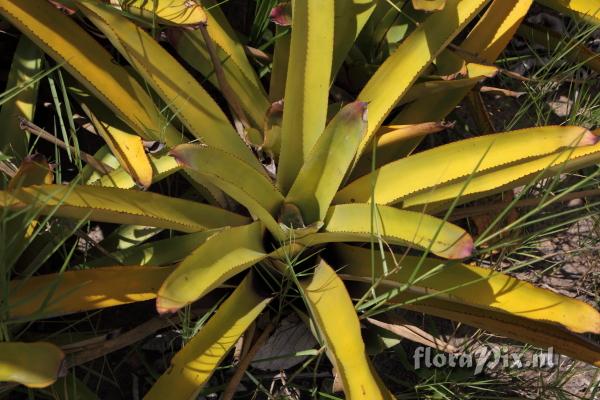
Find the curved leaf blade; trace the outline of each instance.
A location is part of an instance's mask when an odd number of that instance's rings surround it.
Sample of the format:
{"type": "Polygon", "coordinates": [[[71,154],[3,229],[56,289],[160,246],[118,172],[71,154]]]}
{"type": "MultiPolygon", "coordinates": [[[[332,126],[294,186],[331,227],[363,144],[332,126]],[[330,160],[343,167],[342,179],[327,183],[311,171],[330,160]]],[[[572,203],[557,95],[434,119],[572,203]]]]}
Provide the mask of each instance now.
{"type": "Polygon", "coordinates": [[[281,236],[279,227],[273,216],[277,214],[283,202],[283,196],[266,175],[259,173],[235,156],[222,150],[206,146],[194,144],[185,144],[176,147],[169,153],[182,166],[188,170],[206,177],[211,182],[245,207],[256,217],[262,221],[272,233],[279,237],[281,236]]]}
{"type": "Polygon", "coordinates": [[[259,295],[252,286],[252,274],[248,274],[242,282],[216,311],[216,312],[192,339],[172,358],[170,368],[160,377],[144,398],[148,400],[179,399],[191,399],[197,397],[199,391],[206,384],[216,368],[246,329],[258,316],[270,300],[259,295]]]}
{"type": "Polygon", "coordinates": [[[145,150],[141,137],[128,133],[117,128],[103,124],[84,104],[84,109],[98,133],[106,143],[117,160],[123,169],[132,176],[136,183],[145,188],[147,188],[151,185],[152,181],[153,170],[145,150]]]}
{"type": "Polygon", "coordinates": [[[83,2],[78,6],[84,13],[106,36],[148,82],[195,137],[202,139],[205,143],[225,150],[239,157],[262,173],[262,167],[239,137],[223,112],[202,86],[157,42],[140,27],[115,11],[90,2],[83,2]]]}
{"type": "Polygon", "coordinates": [[[543,323],[558,325],[577,333],[600,333],[600,313],[591,306],[579,300],[573,299],[536,286],[491,269],[458,263],[448,263],[433,259],[426,259],[421,263],[421,258],[386,252],[382,254],[378,251],[375,256],[376,264],[372,267],[371,250],[348,245],[336,245],[327,250],[337,265],[343,265],[342,274],[371,278],[375,270],[375,280],[381,278],[389,283],[393,282],[399,285],[410,283],[411,275],[417,270],[416,278],[424,277],[411,284],[422,293],[438,294],[433,297],[458,302],[485,310],[492,310],[543,323]],[[383,258],[388,265],[388,269],[393,271],[387,275],[383,274],[383,258]]]}
{"type": "Polygon", "coordinates": [[[48,2],[26,2],[15,0],[0,0],[0,13],[9,21],[55,60],[63,63],[64,68],[140,135],[146,139],[164,141],[171,145],[181,141],[181,135],[171,127],[166,125],[145,89],[122,67],[113,62],[112,56],[86,32],[70,18],[66,16],[48,2]]]}
{"type": "Polygon", "coordinates": [[[46,318],[132,303],[154,299],[159,287],[173,269],[172,267],[129,266],[125,267],[121,266],[82,270],[71,270],[60,273],[50,274],[31,277],[25,280],[14,280],[10,282],[9,293],[9,315],[11,319],[46,318]]]}
{"type": "Polygon", "coordinates": [[[0,192],[3,199],[1,203],[4,207],[20,208],[27,204],[35,204],[40,206],[40,213],[45,214],[51,212],[56,216],[81,219],[86,218],[102,222],[162,227],[162,228],[179,230],[185,232],[193,232],[230,225],[232,226],[241,225],[249,221],[246,217],[212,206],[195,202],[161,195],[154,193],[96,186],[37,185],[18,189],[12,192],[0,192]]]}
{"type": "Polygon", "coordinates": [[[61,370],[65,356],[63,352],[56,346],[50,343],[40,342],[31,343],[15,342],[4,342],[0,344],[0,382],[15,382],[31,388],[41,388],[49,386],[56,381],[61,370]]]}
{"type": "Polygon", "coordinates": [[[385,165],[375,171],[375,176],[367,175],[357,179],[341,190],[336,196],[333,203],[360,202],[374,201],[380,204],[396,204],[408,196],[471,175],[476,171],[481,172],[515,162],[549,154],[562,148],[576,146],[588,146],[596,143],[597,137],[585,128],[575,127],[546,126],[482,136],[451,143],[407,157],[385,165]],[[431,174],[431,165],[436,165],[437,173],[431,174]],[[401,185],[396,184],[398,177],[403,177],[401,185]]]}
{"type": "Polygon", "coordinates": [[[430,16],[404,40],[398,48],[381,66],[365,86],[357,98],[360,100],[369,103],[369,127],[360,147],[359,154],[362,153],[391,110],[425,69],[433,60],[449,43],[476,15],[488,2],[488,0],[448,0],[444,9],[430,16]],[[388,90],[393,86],[394,90],[388,90]]]}
{"type": "Polygon", "coordinates": [[[380,239],[391,244],[416,247],[420,249],[428,249],[433,253],[441,257],[452,259],[460,259],[470,256],[474,247],[472,238],[460,227],[425,214],[383,206],[374,207],[369,204],[350,204],[330,207],[322,233],[312,234],[298,241],[307,245],[332,242],[368,242],[380,239]]]}
{"type": "Polygon", "coordinates": [[[165,281],[159,290],[156,305],[158,312],[162,314],[173,312],[198,299],[225,281],[263,259],[268,255],[263,246],[263,228],[259,221],[248,225],[223,230],[213,236],[195,250],[179,264],[175,270],[165,281]]]}
{"type": "Polygon", "coordinates": [[[369,362],[361,335],[360,323],[350,297],[343,283],[331,267],[321,260],[309,282],[302,284],[304,294],[317,328],[328,349],[328,355],[342,379],[345,394],[348,399],[360,399],[371,400],[392,398],[391,396],[381,384],[379,378],[369,362]]]}
{"type": "Polygon", "coordinates": [[[537,177],[541,178],[553,176],[559,173],[566,173],[598,163],[600,159],[600,145],[596,145],[579,148],[569,149],[533,160],[516,164],[497,170],[492,170],[479,174],[471,179],[468,183],[464,180],[438,187],[432,190],[407,196],[402,203],[404,207],[417,207],[424,204],[430,204],[429,210],[436,210],[451,202],[460,194],[459,204],[479,198],[527,183],[537,177]]]}

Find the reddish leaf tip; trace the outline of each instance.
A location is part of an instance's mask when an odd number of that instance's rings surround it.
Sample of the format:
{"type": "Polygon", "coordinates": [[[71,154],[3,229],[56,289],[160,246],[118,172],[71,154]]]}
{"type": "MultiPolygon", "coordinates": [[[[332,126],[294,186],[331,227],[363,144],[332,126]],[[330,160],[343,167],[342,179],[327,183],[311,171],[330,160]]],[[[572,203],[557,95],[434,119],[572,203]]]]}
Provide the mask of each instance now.
{"type": "Polygon", "coordinates": [[[157,312],[161,315],[172,314],[176,312],[180,309],[185,305],[175,301],[169,299],[164,297],[158,296],[156,300],[156,308],[157,312]]]}
{"type": "Polygon", "coordinates": [[[586,131],[582,136],[580,142],[579,140],[578,146],[589,146],[593,145],[597,143],[599,139],[600,138],[593,133],[589,131],[586,131]]]}
{"type": "Polygon", "coordinates": [[[447,255],[447,259],[463,259],[471,256],[475,248],[473,239],[469,234],[465,234],[454,244],[447,255]]]}
{"type": "Polygon", "coordinates": [[[286,3],[281,3],[274,7],[272,9],[270,13],[270,19],[276,24],[282,26],[289,26],[292,24],[291,11],[291,7],[289,2],[284,2],[286,3]]]}

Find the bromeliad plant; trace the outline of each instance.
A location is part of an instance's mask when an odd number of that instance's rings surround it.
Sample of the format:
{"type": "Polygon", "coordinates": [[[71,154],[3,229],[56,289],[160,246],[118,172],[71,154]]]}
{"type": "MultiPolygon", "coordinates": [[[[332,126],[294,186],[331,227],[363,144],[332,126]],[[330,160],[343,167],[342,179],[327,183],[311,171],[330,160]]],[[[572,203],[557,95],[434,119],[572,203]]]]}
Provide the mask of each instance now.
{"type": "MultiPolygon", "coordinates": [[[[361,89],[357,100],[342,105],[329,103],[329,90],[357,37],[357,46],[380,34],[372,29],[390,6],[370,0],[296,0],[272,10],[278,23],[268,95],[248,59],[245,50],[214,1],[155,0],[93,1],[0,0],[0,14],[70,74],[66,86],[108,146],[95,155],[101,167],[82,171],[78,179],[86,184],[52,185],[45,179],[23,179],[0,193],[3,209],[17,211],[32,206],[40,214],[121,224],[120,233],[131,232],[145,225],[187,234],[136,245],[88,263],[86,268],[8,282],[2,312],[7,321],[24,321],[155,299],[159,314],[175,312],[231,282],[239,282],[209,320],[172,360],[172,364],[146,395],[147,399],[194,398],[247,327],[262,313],[269,315],[279,304],[311,319],[315,334],[341,378],[347,399],[393,398],[372,368],[363,343],[360,320],[389,304],[458,321],[540,346],[552,346],[559,352],[600,366],[600,347],[578,334],[600,332],[600,314],[591,306],[482,267],[460,263],[475,252],[473,239],[464,229],[434,215],[448,215],[456,205],[597,162],[600,156],[595,134],[582,127],[545,126],[477,137],[410,154],[423,136],[443,129],[440,122],[479,81],[500,71],[492,65],[523,19],[532,0],[461,0],[396,2],[395,7],[413,7],[416,23],[361,89]],[[140,190],[178,171],[206,201],[200,202],[140,190]],[[118,65],[111,54],[79,23],[85,18],[98,28],[129,66],[118,65]],[[219,89],[228,107],[223,111],[189,70],[196,70],[219,89]],[[142,140],[164,142],[166,150],[148,156],[142,140]],[[475,18],[480,18],[461,44],[448,46],[475,18]],[[156,40],[166,36],[178,59],[156,40]],[[282,290],[283,282],[292,282],[294,289],[282,290]],[[187,143],[190,134],[198,143],[187,143]]],[[[55,380],[62,358],[60,350],[49,344],[0,343],[0,378],[38,388],[55,380]]],[[[597,24],[598,1],[545,1],[541,3],[573,10],[597,24]]],[[[9,104],[34,103],[30,92],[18,92],[9,104]]],[[[17,115],[31,118],[31,109],[22,109],[17,115]]]]}

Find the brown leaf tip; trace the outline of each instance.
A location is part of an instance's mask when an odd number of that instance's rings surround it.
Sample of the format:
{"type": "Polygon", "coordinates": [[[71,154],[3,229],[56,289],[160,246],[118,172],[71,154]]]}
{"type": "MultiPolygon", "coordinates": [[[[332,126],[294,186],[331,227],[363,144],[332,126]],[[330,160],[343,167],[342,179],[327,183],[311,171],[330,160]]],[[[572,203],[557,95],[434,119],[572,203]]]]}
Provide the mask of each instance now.
{"type": "Polygon", "coordinates": [[[270,13],[270,17],[271,21],[280,26],[291,26],[292,22],[291,7],[291,2],[285,2],[279,4],[272,9],[270,13]]]}

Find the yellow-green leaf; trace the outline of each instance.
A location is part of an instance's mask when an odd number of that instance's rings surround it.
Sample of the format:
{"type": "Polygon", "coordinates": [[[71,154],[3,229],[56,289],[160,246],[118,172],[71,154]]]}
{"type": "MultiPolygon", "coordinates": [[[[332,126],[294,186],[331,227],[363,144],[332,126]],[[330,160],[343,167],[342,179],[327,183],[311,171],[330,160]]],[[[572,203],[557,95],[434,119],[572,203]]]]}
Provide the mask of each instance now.
{"type": "Polygon", "coordinates": [[[46,387],[55,382],[58,376],[61,371],[64,359],[64,354],[61,349],[51,343],[39,342],[32,343],[14,342],[0,342],[0,382],[13,382],[21,384],[31,388],[41,388],[46,387]]]}
{"type": "Polygon", "coordinates": [[[200,390],[207,382],[219,364],[250,324],[254,321],[270,300],[259,295],[253,287],[252,274],[249,274],[217,310],[216,312],[192,339],[174,356],[168,369],[157,381],[144,398],[148,400],[180,399],[184,400],[196,398],[200,390]]]}
{"type": "Polygon", "coordinates": [[[355,102],[344,107],[331,121],[323,133],[319,138],[299,172],[286,198],[286,203],[292,203],[298,206],[302,212],[304,223],[309,224],[324,219],[328,208],[351,164],[355,157],[358,147],[367,127],[367,103],[355,102]]]}
{"type": "Polygon", "coordinates": [[[111,10],[94,3],[87,1],[80,3],[79,7],[84,13],[107,37],[156,91],[192,134],[207,144],[226,150],[242,159],[257,170],[262,170],[261,166],[248,148],[239,137],[221,109],[206,91],[180,63],[176,60],[157,42],[141,28],[114,10],[111,10]]]}
{"type": "Polygon", "coordinates": [[[198,299],[228,279],[268,256],[263,246],[263,228],[259,221],[251,224],[224,230],[216,234],[201,245],[182,261],[176,269],[166,280],[160,288],[157,300],[157,310],[161,313],[173,312],[198,299]]]}
{"type": "Polygon", "coordinates": [[[488,0],[448,0],[445,9],[430,16],[404,40],[398,48],[381,66],[371,78],[358,96],[359,100],[367,102],[369,106],[369,125],[367,133],[361,144],[360,153],[362,153],[374,134],[379,128],[392,109],[424,70],[447,45],[475,16],[488,2],[488,0]]]}
{"type": "Polygon", "coordinates": [[[184,0],[155,0],[151,1],[143,0],[108,0],[109,3],[132,14],[151,20],[156,16],[159,22],[177,25],[196,26],[207,22],[207,15],[201,5],[194,1],[184,0]]]}
{"type": "Polygon", "coordinates": [[[325,128],[327,113],[329,87],[333,53],[334,19],[334,1],[307,0],[293,2],[293,21],[290,54],[285,91],[280,160],[278,167],[277,183],[283,193],[287,193],[303,163],[307,158],[313,146],[325,128]]]}
{"type": "MultiPolygon", "coordinates": [[[[250,78],[241,70],[230,55],[221,50],[218,53],[226,80],[239,100],[241,105],[255,127],[261,127],[266,112],[269,106],[269,103],[263,88],[258,79],[250,78]]],[[[176,49],[179,55],[191,66],[197,70],[211,82],[215,87],[219,87],[219,83],[214,68],[213,64],[203,39],[199,31],[174,31],[168,33],[168,37],[171,43],[176,49]]]]}
{"type": "Polygon", "coordinates": [[[15,50],[6,86],[6,91],[19,89],[19,93],[3,102],[0,111],[0,124],[2,131],[0,138],[0,151],[5,154],[13,155],[21,159],[27,155],[27,149],[28,135],[19,127],[19,116],[28,120],[33,120],[39,82],[37,75],[41,70],[43,65],[43,53],[39,47],[29,40],[26,36],[22,36],[15,50]]]}
{"type": "Polygon", "coordinates": [[[141,136],[147,139],[164,141],[171,145],[181,141],[181,134],[166,124],[147,92],[123,67],[113,62],[112,55],[76,23],[48,2],[25,2],[18,0],[0,0],[0,13],[10,22],[53,58],[59,62],[65,63],[63,67],[141,136]]]}
{"type": "Polygon", "coordinates": [[[208,33],[219,49],[223,51],[241,72],[245,75],[247,80],[253,84],[257,89],[262,89],[262,84],[246,55],[243,42],[238,36],[230,24],[227,18],[221,10],[221,2],[216,0],[203,0],[202,2],[207,9],[208,18],[207,27],[208,33]]]}
{"type": "Polygon", "coordinates": [[[345,394],[347,399],[362,399],[367,400],[390,399],[391,395],[381,383],[379,378],[368,360],[361,334],[360,323],[350,297],[342,281],[331,267],[321,260],[312,277],[308,282],[302,284],[303,291],[320,336],[326,344],[329,357],[342,379],[345,394]]]}
{"type": "Polygon", "coordinates": [[[275,41],[272,66],[269,89],[269,100],[272,102],[277,102],[283,100],[285,92],[285,87],[289,62],[291,39],[291,35],[288,28],[281,27],[277,26],[275,32],[278,37],[275,41]]]}
{"type": "Polygon", "coordinates": [[[217,232],[210,230],[175,237],[156,241],[135,246],[112,252],[110,256],[106,256],[86,262],[85,265],[89,267],[98,267],[114,265],[117,261],[124,265],[143,265],[156,266],[169,265],[182,260],[209,238],[217,232]]]}
{"type": "Polygon", "coordinates": [[[159,227],[178,230],[185,232],[194,232],[217,227],[241,225],[249,221],[246,217],[212,206],[195,202],[161,195],[154,193],[95,186],[40,185],[26,187],[10,192],[0,192],[0,205],[13,208],[21,208],[28,204],[39,205],[41,214],[52,213],[57,216],[80,219],[87,218],[98,221],[122,224],[132,224],[159,227]]]}
{"type": "Polygon", "coordinates": [[[59,273],[36,276],[23,280],[14,280],[10,282],[9,297],[9,315],[11,319],[32,318],[45,318],[115,306],[154,299],[161,284],[173,270],[173,267],[130,266],[124,267],[120,266],[81,270],[71,270],[59,273]]]}
{"type": "Polygon", "coordinates": [[[375,171],[374,176],[366,175],[354,181],[340,191],[336,196],[333,203],[365,202],[373,200],[380,204],[395,204],[412,194],[434,188],[445,183],[493,168],[507,166],[511,163],[545,155],[569,146],[588,146],[596,142],[596,136],[583,127],[573,127],[546,126],[482,136],[455,142],[416,154],[385,165],[375,171]],[[431,166],[435,166],[437,172],[431,173],[431,166]],[[398,177],[402,177],[401,184],[398,184],[398,177]]]}
{"type": "Polygon", "coordinates": [[[403,210],[385,206],[372,206],[368,204],[350,204],[334,206],[329,209],[322,233],[313,234],[298,241],[306,245],[331,242],[367,242],[380,239],[390,244],[409,246],[414,246],[420,249],[428,249],[433,253],[444,258],[458,259],[470,256],[473,250],[473,240],[462,228],[434,217],[421,213],[403,210]]]}
{"type": "Polygon", "coordinates": [[[170,153],[183,167],[205,177],[212,183],[248,209],[254,216],[262,221],[273,234],[280,235],[280,229],[273,217],[278,213],[283,201],[283,196],[265,174],[257,172],[238,158],[222,150],[206,146],[194,144],[186,144],[175,147],[170,153]]]}
{"type": "MultiPolygon", "coordinates": [[[[9,182],[7,188],[10,191],[15,190],[21,187],[53,183],[54,179],[54,175],[51,167],[44,156],[40,154],[33,154],[33,155],[25,157],[15,175],[9,182]]],[[[14,232],[15,240],[26,225],[24,236],[20,239],[27,239],[32,236],[39,222],[34,218],[37,214],[36,210],[30,210],[31,212],[8,219],[4,228],[9,232],[14,232]]],[[[16,243],[12,241],[12,249],[19,253],[28,245],[27,240],[23,241],[21,240],[16,243]]]]}
{"type": "Polygon", "coordinates": [[[140,137],[102,123],[94,114],[90,109],[84,106],[84,109],[98,133],[106,143],[125,171],[130,174],[135,181],[142,187],[147,188],[152,184],[152,167],[147,155],[141,138],[140,137]]]}

